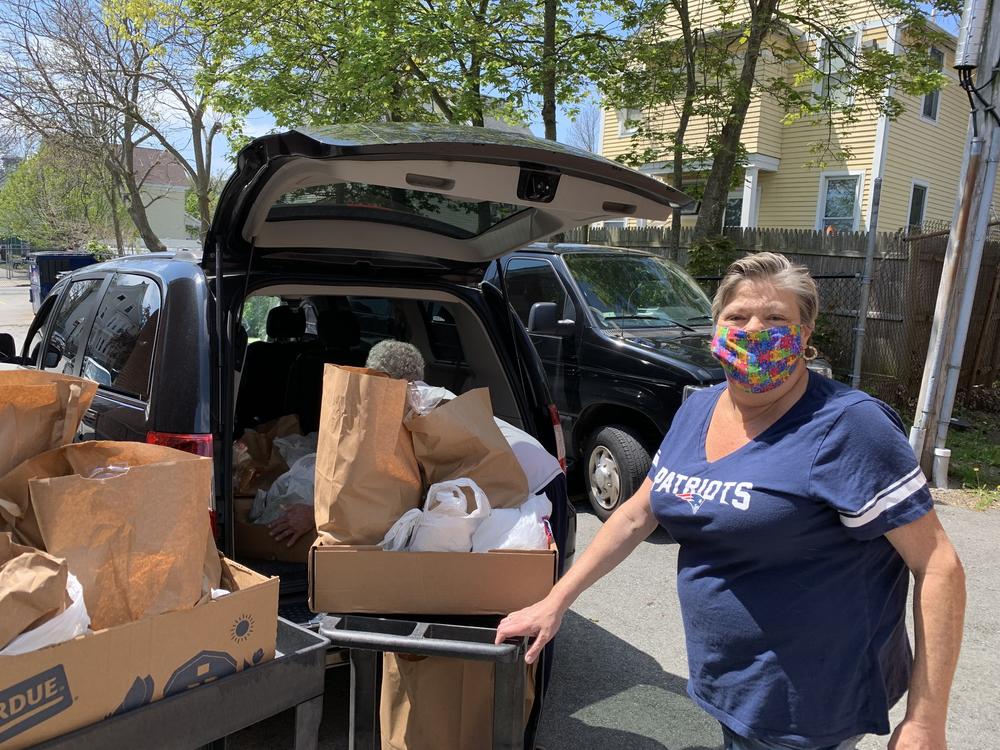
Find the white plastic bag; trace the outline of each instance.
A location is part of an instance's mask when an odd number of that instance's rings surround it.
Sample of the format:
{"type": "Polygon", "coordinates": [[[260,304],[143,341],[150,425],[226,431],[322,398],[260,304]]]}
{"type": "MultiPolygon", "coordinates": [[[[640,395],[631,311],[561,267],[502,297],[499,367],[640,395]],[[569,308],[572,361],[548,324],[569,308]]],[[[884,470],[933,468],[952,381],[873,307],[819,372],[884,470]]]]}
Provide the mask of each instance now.
{"type": "Polygon", "coordinates": [[[446,388],[431,386],[422,381],[414,381],[408,384],[408,405],[411,411],[421,416],[425,415],[438,406],[441,402],[455,399],[457,395],[446,388]]]}
{"type": "Polygon", "coordinates": [[[317,452],[318,432],[313,432],[306,435],[291,434],[286,436],[275,438],[273,442],[273,448],[278,451],[287,466],[291,467],[303,457],[317,452]]]}
{"type": "Polygon", "coordinates": [[[544,519],[550,516],[552,511],[552,504],[544,494],[538,494],[531,497],[517,509],[504,509],[494,510],[489,518],[480,525],[473,537],[472,544],[472,552],[486,552],[503,549],[529,550],[536,549],[543,550],[548,548],[549,540],[544,524],[544,519]]]}
{"type": "Polygon", "coordinates": [[[294,504],[314,505],[314,495],[316,453],[311,453],[298,459],[287,472],[278,477],[268,490],[258,490],[249,513],[249,518],[253,523],[266,524],[279,518],[283,512],[283,506],[294,504]]]}
{"type": "Polygon", "coordinates": [[[413,551],[435,551],[468,552],[472,549],[472,538],[478,527],[491,513],[489,502],[483,490],[472,479],[462,478],[434,484],[429,488],[422,515],[411,537],[409,549],[413,551]],[[470,490],[475,500],[476,508],[470,514],[464,489],[470,490]]]}
{"type": "Polygon", "coordinates": [[[52,645],[58,644],[89,632],[90,621],[83,595],[82,587],[77,578],[70,571],[67,576],[66,591],[72,602],[64,611],[38,626],[19,635],[9,642],[0,652],[0,656],[13,656],[28,653],[52,645]]]}
{"type": "Polygon", "coordinates": [[[419,524],[423,513],[421,509],[415,508],[406,512],[394,523],[378,546],[387,551],[402,551],[408,549],[413,532],[419,524]]]}

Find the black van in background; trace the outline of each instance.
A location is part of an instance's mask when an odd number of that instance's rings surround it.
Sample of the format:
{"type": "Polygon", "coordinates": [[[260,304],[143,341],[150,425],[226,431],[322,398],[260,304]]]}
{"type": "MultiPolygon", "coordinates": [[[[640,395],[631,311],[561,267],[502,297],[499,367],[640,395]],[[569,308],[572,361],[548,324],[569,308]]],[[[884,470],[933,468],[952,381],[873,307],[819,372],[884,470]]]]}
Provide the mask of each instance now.
{"type": "MultiPolygon", "coordinates": [[[[570,471],[577,489],[583,489],[597,515],[604,520],[639,487],[683,397],[685,386],[704,387],[723,380],[725,374],[709,350],[712,333],[711,303],[696,281],[676,264],[647,252],[591,245],[559,244],[534,244],[503,257],[504,281],[512,306],[524,324],[541,359],[563,426],[570,471]]],[[[498,270],[492,265],[484,278],[488,284],[499,285],[498,270]]]]}

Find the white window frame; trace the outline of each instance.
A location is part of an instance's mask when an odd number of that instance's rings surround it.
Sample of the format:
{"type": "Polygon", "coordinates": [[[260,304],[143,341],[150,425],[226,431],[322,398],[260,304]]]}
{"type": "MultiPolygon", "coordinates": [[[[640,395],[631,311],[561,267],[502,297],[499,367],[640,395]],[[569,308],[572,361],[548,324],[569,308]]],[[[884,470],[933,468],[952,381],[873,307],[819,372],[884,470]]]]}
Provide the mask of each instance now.
{"type": "Polygon", "coordinates": [[[626,127],[626,122],[634,120],[642,120],[642,110],[638,108],[626,108],[616,110],[616,114],[618,126],[618,133],[619,137],[623,137],[632,135],[637,131],[637,127],[626,127]],[[630,112],[639,115],[635,117],[629,117],[630,112]]]}
{"type": "MultiPolygon", "coordinates": [[[[938,124],[940,120],[941,108],[942,104],[941,89],[939,89],[934,92],[922,95],[920,102],[919,117],[923,122],[934,125],[938,124]],[[934,117],[927,116],[924,112],[924,107],[929,96],[936,96],[936,104],[934,117]]],[[[946,55],[944,50],[933,46],[929,49],[929,53],[935,51],[941,54],[941,72],[944,72],[946,55]]]]}
{"type": "Polygon", "coordinates": [[[861,231],[861,212],[864,194],[864,189],[866,181],[866,169],[833,169],[824,171],[820,173],[819,193],[816,210],[815,226],[817,231],[824,231],[825,208],[828,180],[832,178],[857,177],[856,195],[852,231],[861,231]]]}
{"type": "MultiPolygon", "coordinates": [[[[726,199],[727,201],[726,208],[723,212],[723,220],[722,218],[723,230],[728,226],[725,224],[725,216],[728,210],[728,201],[731,199],[739,199],[744,202],[745,198],[745,194],[743,189],[732,190],[728,193],[726,199]]],[[[741,214],[740,221],[735,225],[728,225],[730,226],[741,227],[743,226],[742,219],[743,214],[742,203],[741,203],[741,214]]]]}
{"type": "MultiPolygon", "coordinates": [[[[863,38],[864,27],[856,25],[847,28],[847,34],[853,35],[853,43],[850,45],[856,58],[860,54],[863,38]]],[[[824,66],[824,47],[827,40],[822,36],[815,36],[814,41],[816,45],[815,53],[817,61],[818,67],[822,70],[824,66]]],[[[813,87],[814,95],[821,96],[825,80],[829,76],[823,75],[819,80],[814,82],[813,87]]],[[[842,106],[849,106],[853,104],[854,98],[853,92],[851,92],[842,106]]]]}
{"type": "Polygon", "coordinates": [[[929,199],[930,190],[929,183],[923,179],[911,179],[911,186],[906,217],[906,228],[911,227],[910,218],[912,214],[914,190],[914,187],[918,186],[924,188],[924,198],[922,214],[922,223],[926,222],[926,216],[929,199]]]}

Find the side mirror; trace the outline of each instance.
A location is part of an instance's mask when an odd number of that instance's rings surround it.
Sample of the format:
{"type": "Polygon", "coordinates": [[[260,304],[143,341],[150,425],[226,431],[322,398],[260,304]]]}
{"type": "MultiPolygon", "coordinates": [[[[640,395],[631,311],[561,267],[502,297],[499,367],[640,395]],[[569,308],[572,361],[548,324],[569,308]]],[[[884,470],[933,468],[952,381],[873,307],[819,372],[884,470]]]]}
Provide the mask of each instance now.
{"type": "Polygon", "coordinates": [[[12,335],[8,333],[0,333],[0,362],[9,362],[17,358],[16,344],[12,335]]]}
{"type": "Polygon", "coordinates": [[[575,321],[566,319],[560,320],[556,303],[546,302],[533,303],[529,313],[527,329],[531,333],[558,336],[568,336],[573,334],[576,326],[575,321]]]}

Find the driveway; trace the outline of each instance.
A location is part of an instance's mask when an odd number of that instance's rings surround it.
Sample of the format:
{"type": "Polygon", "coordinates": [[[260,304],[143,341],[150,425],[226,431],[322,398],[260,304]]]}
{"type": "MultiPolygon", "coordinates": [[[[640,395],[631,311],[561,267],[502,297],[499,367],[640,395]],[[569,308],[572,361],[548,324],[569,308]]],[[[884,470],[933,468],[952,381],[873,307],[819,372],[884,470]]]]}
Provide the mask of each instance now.
{"type": "Polygon", "coordinates": [[[4,265],[0,265],[0,333],[9,333],[13,336],[19,351],[34,315],[29,298],[29,282],[26,274],[19,272],[14,279],[7,279],[4,265]]]}
{"type": "MultiPolygon", "coordinates": [[[[686,694],[687,669],[682,626],[676,599],[675,576],[677,549],[662,532],[657,532],[618,568],[582,595],[565,619],[558,640],[555,667],[537,743],[548,750],[715,750],[722,746],[719,726],[691,702],[686,694]]],[[[995,573],[996,541],[1000,536],[1000,511],[979,512],[939,504],[938,511],[965,564],[969,582],[969,605],[963,650],[952,698],[949,728],[950,750],[977,750],[994,746],[996,703],[1000,695],[1000,582],[995,573]]],[[[340,669],[328,671],[325,715],[320,737],[320,747],[329,750],[347,749],[348,671],[340,669]]],[[[232,742],[232,748],[259,749],[289,747],[294,724],[288,714],[241,732],[232,742]]],[[[583,550],[600,527],[596,518],[580,506],[577,554],[583,550]]],[[[885,749],[888,738],[868,736],[858,745],[861,750],[885,749]]],[[[899,720],[905,708],[903,701],[893,712],[893,724],[899,720]]]]}

